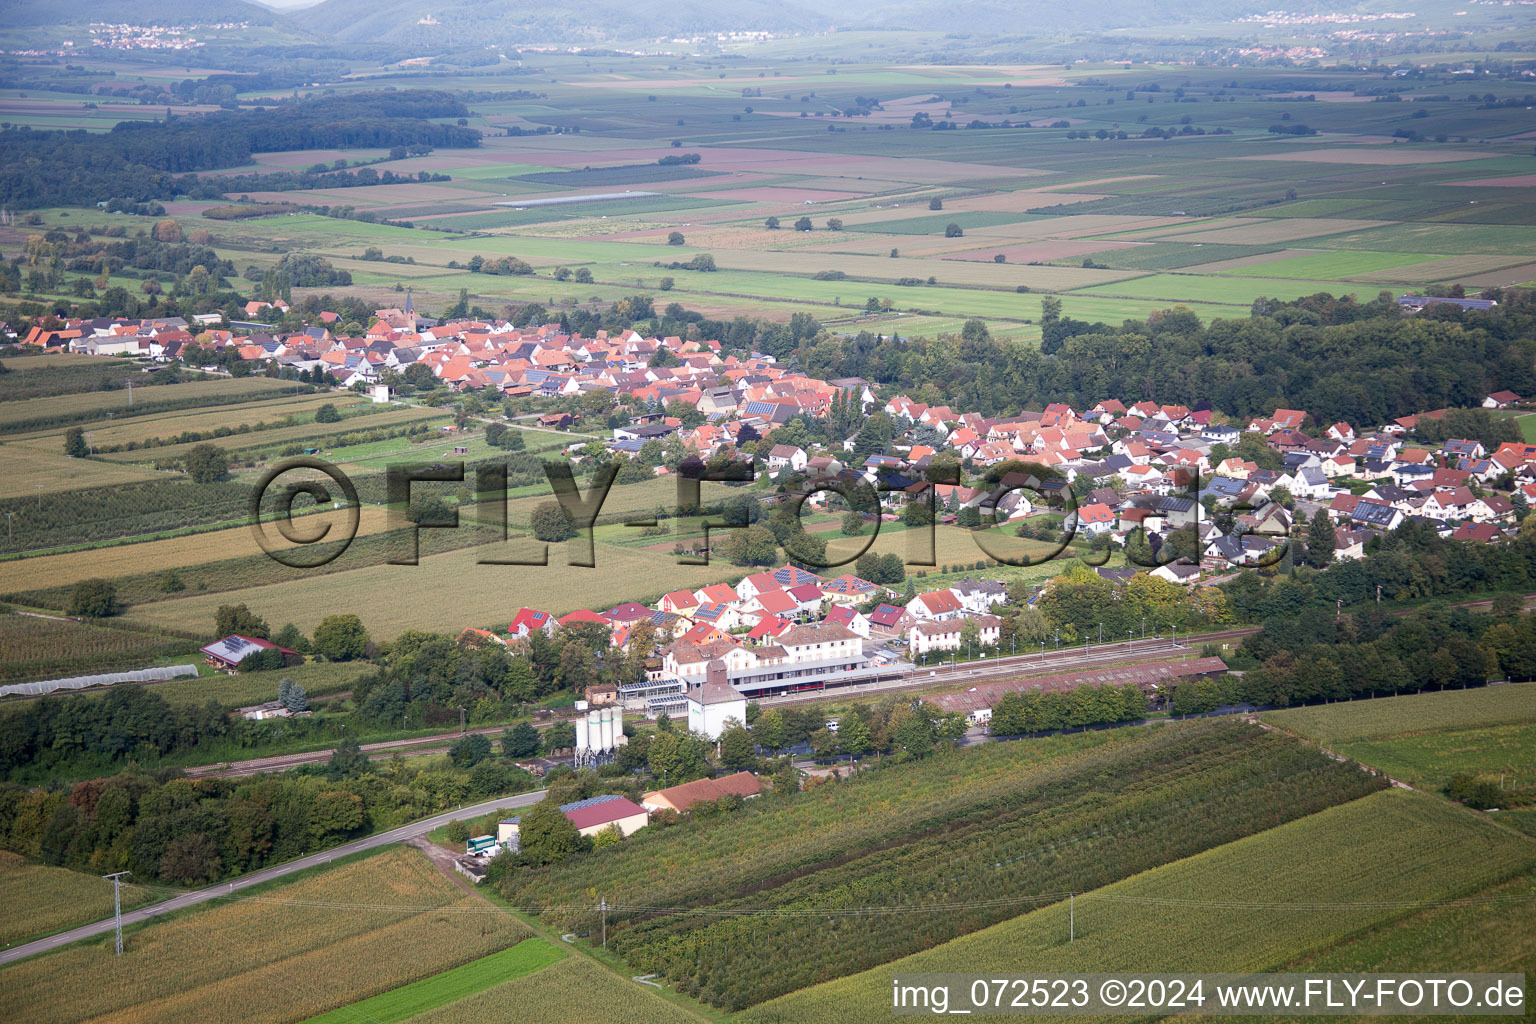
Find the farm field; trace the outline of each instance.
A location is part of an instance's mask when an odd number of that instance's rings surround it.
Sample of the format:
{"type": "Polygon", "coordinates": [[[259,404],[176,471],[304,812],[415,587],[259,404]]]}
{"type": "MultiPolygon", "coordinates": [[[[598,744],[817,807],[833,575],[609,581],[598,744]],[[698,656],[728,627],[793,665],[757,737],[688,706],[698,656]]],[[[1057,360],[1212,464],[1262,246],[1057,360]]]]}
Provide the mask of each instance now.
{"type": "MultiPolygon", "coordinates": [[[[230,674],[215,672],[203,666],[204,674],[195,677],[189,676],[151,684],[118,684],[114,685],[142,685],[174,706],[192,705],[203,706],[211,700],[230,710],[275,699],[281,680],[287,678],[301,686],[312,699],[345,692],[367,669],[361,663],[334,663],[310,661],[303,664],[279,670],[230,674]]],[[[76,692],[87,697],[98,697],[109,693],[113,687],[98,687],[76,692]]],[[[18,703],[38,698],[8,698],[6,703],[18,703]]],[[[187,663],[196,663],[197,654],[188,653],[187,663]]],[[[186,642],[189,652],[198,644],[186,642]]]]}
{"type": "Polygon", "coordinates": [[[382,1024],[392,1024],[417,1018],[448,1004],[467,999],[488,989],[545,969],[570,955],[541,938],[527,938],[516,945],[447,971],[311,1018],[304,1024],[349,1024],[361,1020],[382,1024]]]}
{"type": "Polygon", "coordinates": [[[1424,693],[1361,701],[1354,701],[1264,713],[1263,719],[1329,747],[1370,739],[1379,739],[1413,732],[1443,730],[1459,731],[1507,724],[1536,723],[1536,683],[1519,683],[1462,690],[1424,693]]]}
{"type": "Polygon", "coordinates": [[[597,545],[594,568],[569,567],[561,544],[550,544],[548,566],[476,564],[481,557],[518,558],[539,557],[536,542],[515,540],[505,545],[483,546],[421,557],[419,566],[382,565],[204,596],[185,597],[129,608],[128,621],[165,625],[188,621],[212,622],[217,606],[239,600],[270,621],[292,621],[306,632],[339,608],[353,609],[374,634],[389,638],[408,628],[456,633],[469,623],[506,623],[519,606],[535,607],[555,613],[657,597],[669,590],[740,578],[749,570],[722,566],[679,566],[670,554],[597,545]],[[366,606],[358,607],[356,596],[370,594],[366,606]]]}
{"type": "Polygon", "coordinates": [[[1071,292],[1067,298],[1084,295],[1205,303],[1247,304],[1260,295],[1285,302],[1323,290],[1337,294],[1357,293],[1368,298],[1375,297],[1368,286],[1339,286],[1325,287],[1317,282],[1288,280],[1265,277],[1251,278],[1214,277],[1210,278],[1184,274],[1157,274],[1071,292]]]}
{"type": "MultiPolygon", "coordinates": [[[[142,573],[159,576],[170,570],[180,570],[227,559],[264,556],[248,524],[223,529],[140,543],[114,545],[20,559],[2,563],[5,592],[12,594],[54,587],[64,587],[93,577],[116,578],[142,573]]],[[[390,528],[388,512],[382,507],[364,505],[360,511],[358,539],[390,528]]],[[[323,525],[332,524],[339,530],[347,513],[322,510],[296,519],[296,529],[316,534],[323,525]]],[[[195,591],[199,582],[196,577],[186,577],[183,584],[195,591]]]]}
{"type": "MultiPolygon", "coordinates": [[[[1502,778],[1522,790],[1536,793],[1536,683],[1521,683],[1330,705],[1266,714],[1267,721],[1304,735],[1412,785],[1438,789],[1453,775],[1462,772],[1495,780],[1502,778]]],[[[1523,792],[1516,802],[1528,803],[1528,794],[1523,792]]]]}
{"type": "Polygon", "coordinates": [[[102,417],[109,411],[120,412],[136,408],[141,415],[147,411],[206,405],[241,403],[279,394],[308,390],[308,385],[260,377],[232,379],[198,380],[138,389],[131,406],[127,390],[117,390],[26,399],[13,402],[0,402],[0,431],[11,432],[58,424],[71,424],[102,417]]]}
{"type": "Polygon", "coordinates": [[[504,893],[514,904],[554,906],[542,916],[547,925],[579,930],[592,914],[568,909],[600,883],[609,902],[608,945],[636,969],[654,973],[713,1004],[732,1011],[940,943],[1027,911],[1036,894],[1088,890],[1357,797],[1381,786],[1379,781],[1286,738],[1232,722],[1119,730],[1108,736],[1073,736],[1049,743],[991,744],[932,761],[890,769],[778,805],[768,802],[711,829],[679,828],[609,851],[600,865],[589,859],[513,880],[504,893]],[[839,913],[871,902],[884,906],[879,915],[839,913]],[[1047,856],[1060,845],[1071,845],[1072,857],[1047,856]],[[708,904],[709,916],[690,915],[686,907],[708,904]],[[794,914],[764,914],[765,908],[796,908],[794,914]],[[642,911],[652,907],[680,908],[670,913],[642,911]]]}
{"type": "Polygon", "coordinates": [[[416,850],[394,846],[366,858],[330,866],[260,893],[148,923],[125,932],[125,955],[113,958],[111,934],[5,967],[0,973],[9,1012],[33,1022],[146,1022],[231,1019],[287,1024],[429,977],[527,939],[527,929],[511,917],[466,894],[416,850]],[[90,985],[60,985],[58,979],[88,970],[97,981],[90,985]]]}
{"type": "MultiPolygon", "coordinates": [[[[0,945],[9,946],[18,942],[105,917],[112,913],[113,899],[111,883],[97,877],[66,869],[28,862],[18,854],[0,850],[0,902],[6,909],[0,920],[0,945]]],[[[129,889],[123,892],[122,905],[125,910],[141,905],[152,898],[142,890],[129,889]]]]}
{"type": "Polygon", "coordinates": [[[0,640],[5,656],[0,662],[0,682],[33,681],[66,676],[145,667],[159,663],[165,656],[180,653],[189,646],[186,641],[163,635],[153,630],[100,626],[82,622],[6,612],[0,614],[0,640]]]}
{"type": "Polygon", "coordinates": [[[147,467],[117,464],[97,459],[72,458],[64,454],[61,440],[52,450],[46,450],[31,443],[0,443],[0,500],[20,499],[42,494],[143,482],[166,477],[168,473],[147,467]]]}
{"type": "Polygon", "coordinates": [[[497,984],[483,991],[410,1018],[410,1024],[470,1024],[501,1019],[514,1010],[517,1024],[569,1024],[574,1020],[589,1024],[697,1024],[702,1018],[635,983],[615,975],[585,956],[571,955],[532,974],[497,984]]]}
{"type": "Polygon", "coordinates": [[[180,458],[198,444],[211,444],[229,451],[247,450],[310,440],[323,444],[324,438],[360,431],[384,428],[397,428],[413,424],[446,419],[446,414],[438,409],[408,407],[372,412],[362,415],[345,417],[339,422],[322,424],[308,423],[208,438],[202,441],[110,453],[100,457],[117,462],[159,461],[180,458]]]}
{"type": "MultiPolygon", "coordinates": [[[[244,426],[254,431],[278,424],[290,415],[299,421],[310,419],[321,405],[330,404],[342,411],[367,401],[361,395],[322,393],[254,401],[236,406],[174,411],[113,420],[103,419],[77,424],[90,432],[92,446],[108,447],[153,440],[167,440],[189,431],[207,435],[221,428],[237,430],[244,426]]],[[[18,435],[13,442],[56,452],[62,451],[65,429],[58,429],[18,435]]]]}
{"type": "Polygon", "coordinates": [[[1042,973],[1110,971],[1271,971],[1316,954],[1334,970],[1388,970],[1378,958],[1392,956],[1397,970],[1500,970],[1514,956],[1530,969],[1529,937],[1502,951],[1488,931],[1512,912],[1500,905],[1467,907],[1465,914],[1422,913],[1422,904],[1498,891],[1536,864],[1536,845],[1476,814],[1431,796],[1390,789],[1273,828],[1093,891],[1078,894],[1074,942],[1065,942],[1068,906],[1061,902],[852,977],[806,989],[749,1010],[739,1018],[757,1024],[825,1024],[887,1019],[890,976],[907,972],[1013,972],[1021,962],[1042,973]],[[1321,957],[1331,946],[1352,939],[1331,961],[1321,957]]]}
{"type": "Polygon", "coordinates": [[[1391,272],[1398,268],[1420,264],[1433,258],[1421,254],[1351,253],[1311,253],[1273,262],[1267,262],[1259,266],[1238,268],[1222,271],[1226,276],[1283,278],[1328,281],[1342,278],[1361,277],[1394,279],[1396,275],[1391,272]]]}

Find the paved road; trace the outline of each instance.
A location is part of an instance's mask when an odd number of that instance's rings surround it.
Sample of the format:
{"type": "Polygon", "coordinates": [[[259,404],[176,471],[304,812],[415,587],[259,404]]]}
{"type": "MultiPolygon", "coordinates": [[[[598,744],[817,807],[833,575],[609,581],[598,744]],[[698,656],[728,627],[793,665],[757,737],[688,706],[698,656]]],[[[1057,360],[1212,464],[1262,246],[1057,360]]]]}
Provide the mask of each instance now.
{"type": "MultiPolygon", "coordinates": [[[[184,768],[185,775],[190,778],[209,776],[232,777],[271,771],[280,771],[307,764],[329,761],[334,752],[334,747],[319,750],[184,768]]],[[[419,737],[362,744],[358,749],[372,760],[388,759],[396,755],[409,756],[442,753],[465,734],[456,730],[419,737]]],[[[468,728],[467,733],[491,736],[499,734],[509,725],[468,728]]],[[[544,729],[555,723],[555,719],[531,722],[535,729],[544,729]]]]}
{"type": "MultiPolygon", "coordinates": [[[[470,805],[287,862],[242,876],[236,879],[174,897],[124,914],[122,923],[129,925],[242,891],[247,888],[328,862],[336,857],[376,848],[424,834],[454,819],[476,817],[499,809],[529,806],[543,799],[543,792],[533,792],[470,805]]],[[[0,951],[0,965],[64,946],[79,940],[111,932],[115,922],[109,918],[0,951]]]]}

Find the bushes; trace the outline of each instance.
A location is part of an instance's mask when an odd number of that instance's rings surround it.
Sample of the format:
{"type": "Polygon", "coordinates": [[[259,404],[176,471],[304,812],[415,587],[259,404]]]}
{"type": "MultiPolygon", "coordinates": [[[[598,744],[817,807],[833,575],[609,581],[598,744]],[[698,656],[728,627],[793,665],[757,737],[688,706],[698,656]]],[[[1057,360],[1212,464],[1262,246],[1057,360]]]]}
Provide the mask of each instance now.
{"type": "Polygon", "coordinates": [[[74,586],[71,592],[67,611],[69,615],[87,618],[105,618],[116,614],[119,610],[116,587],[109,581],[98,577],[82,581],[74,586]]]}
{"type": "Polygon", "coordinates": [[[1444,791],[1448,797],[1476,810],[1489,810],[1503,806],[1505,795],[1495,783],[1490,780],[1477,778],[1465,773],[1457,773],[1449,779],[1444,791]]]}
{"type": "Polygon", "coordinates": [[[200,443],[192,448],[184,457],[182,461],[183,467],[193,482],[200,484],[214,483],[227,475],[229,459],[224,449],[209,443],[200,443]]]}
{"type": "Polygon", "coordinates": [[[340,614],[326,617],[314,630],[312,644],[317,653],[332,661],[356,660],[365,657],[370,643],[369,635],[356,615],[340,614]]]}

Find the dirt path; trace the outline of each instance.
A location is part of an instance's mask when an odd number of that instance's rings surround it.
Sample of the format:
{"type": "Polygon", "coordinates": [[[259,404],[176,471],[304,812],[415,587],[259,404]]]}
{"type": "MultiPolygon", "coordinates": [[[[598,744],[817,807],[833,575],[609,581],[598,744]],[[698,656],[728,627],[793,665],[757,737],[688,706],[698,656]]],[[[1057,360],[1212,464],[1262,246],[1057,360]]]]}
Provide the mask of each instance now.
{"type": "Polygon", "coordinates": [[[454,865],[455,857],[453,853],[434,843],[425,835],[418,835],[406,840],[406,844],[422,851],[446,877],[452,881],[468,894],[484,900],[484,895],[464,876],[457,871],[454,865]]]}

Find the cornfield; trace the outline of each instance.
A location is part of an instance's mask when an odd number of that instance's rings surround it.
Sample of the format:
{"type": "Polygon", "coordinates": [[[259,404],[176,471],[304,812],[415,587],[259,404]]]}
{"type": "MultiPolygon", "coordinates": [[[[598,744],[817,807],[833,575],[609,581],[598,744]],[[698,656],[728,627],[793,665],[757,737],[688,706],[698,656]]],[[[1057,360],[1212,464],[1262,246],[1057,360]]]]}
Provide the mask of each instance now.
{"type": "MultiPolygon", "coordinates": [[[[0,945],[10,945],[29,938],[100,919],[111,914],[113,903],[111,883],[100,878],[61,868],[30,863],[17,854],[0,851],[0,904],[6,911],[0,918],[0,945]]],[[[139,889],[123,892],[124,910],[147,902],[149,896],[139,889]]]]}
{"type": "Polygon", "coordinates": [[[514,944],[529,935],[526,927],[476,898],[468,897],[419,852],[396,847],[363,860],[318,873],[251,898],[208,907],[126,932],[124,956],[112,957],[110,934],[5,968],[6,1017],[41,1024],[81,1021],[178,1024],[188,1020],[288,1024],[426,977],[514,944]],[[88,975],[91,984],[70,983],[88,975]]]}

